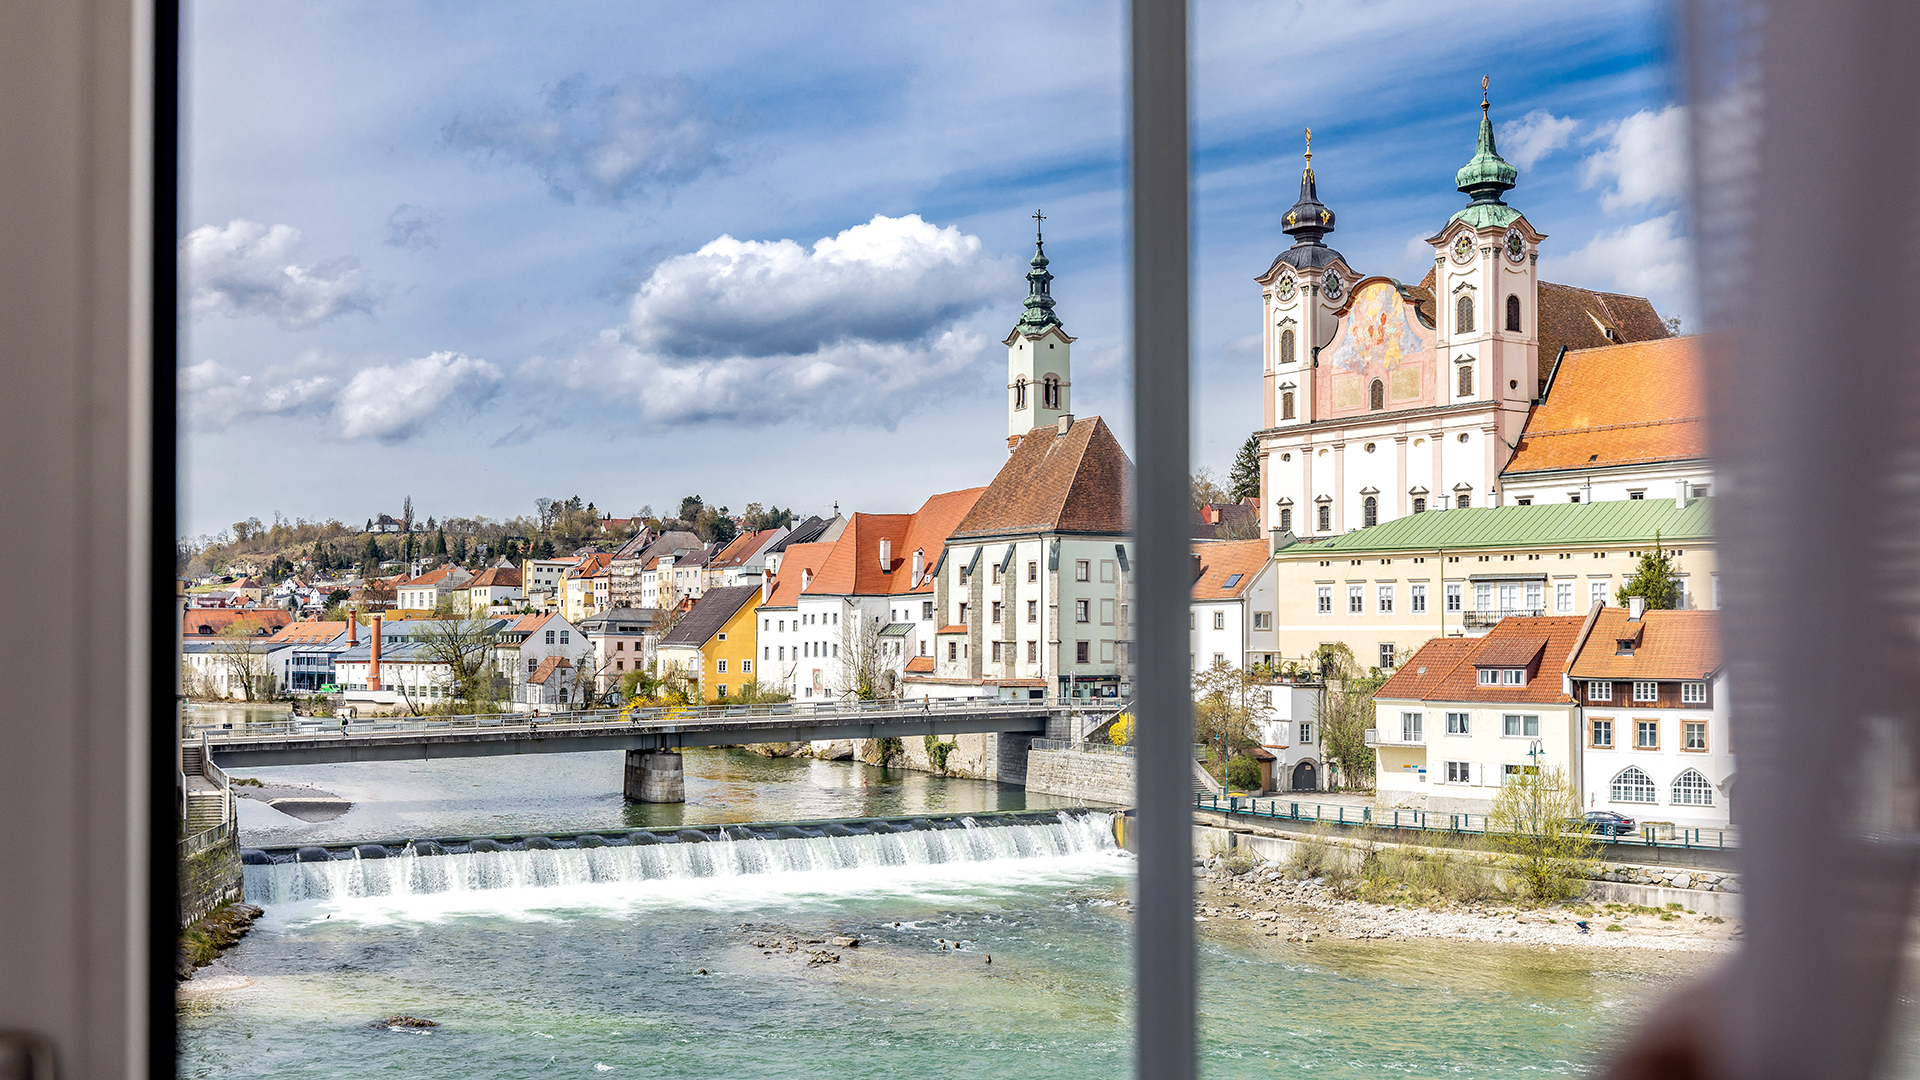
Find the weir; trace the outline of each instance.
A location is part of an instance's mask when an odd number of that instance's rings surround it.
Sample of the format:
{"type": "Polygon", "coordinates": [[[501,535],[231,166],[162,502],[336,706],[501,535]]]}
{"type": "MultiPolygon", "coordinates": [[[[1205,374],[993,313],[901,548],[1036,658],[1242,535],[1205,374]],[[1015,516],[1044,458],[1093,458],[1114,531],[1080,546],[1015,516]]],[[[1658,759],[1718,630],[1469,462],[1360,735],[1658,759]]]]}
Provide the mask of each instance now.
{"type": "Polygon", "coordinates": [[[404,846],[364,843],[342,848],[246,849],[242,856],[248,902],[269,905],[307,900],[415,895],[624,882],[773,875],[875,867],[969,863],[1057,857],[1116,849],[1112,815],[1095,810],[932,817],[638,830],[622,834],[578,834],[570,837],[470,838],[407,841],[404,846]]]}

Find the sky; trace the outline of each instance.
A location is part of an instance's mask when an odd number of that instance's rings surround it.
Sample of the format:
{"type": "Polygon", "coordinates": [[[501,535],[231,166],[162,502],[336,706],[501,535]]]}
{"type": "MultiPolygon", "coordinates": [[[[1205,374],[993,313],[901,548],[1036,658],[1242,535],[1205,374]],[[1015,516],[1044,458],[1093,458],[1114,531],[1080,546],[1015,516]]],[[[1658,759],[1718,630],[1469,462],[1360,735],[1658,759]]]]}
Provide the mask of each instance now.
{"type": "MultiPolygon", "coordinates": [[[[250,516],[364,521],[413,498],[417,516],[510,517],[576,493],[613,515],[675,508],[688,493],[739,512],[751,501],[809,512],[911,512],[933,493],[988,483],[1005,458],[1006,336],[1019,314],[1037,209],[1043,210],[1058,313],[1074,342],[1072,410],[1103,417],[1130,446],[1124,4],[305,3],[280,0],[187,0],[181,264],[182,535],[213,535],[250,516]]],[[[1682,204],[1686,115],[1667,67],[1669,12],[1655,3],[1195,1],[1193,8],[1195,464],[1221,472],[1260,422],[1259,276],[1290,242],[1278,226],[1298,192],[1303,128],[1312,126],[1319,195],[1339,216],[1329,240],[1357,271],[1418,281],[1433,259],[1425,242],[1464,201],[1451,177],[1473,152],[1482,75],[1489,76],[1500,150],[1520,171],[1509,200],[1541,231],[1543,278],[1650,297],[1661,312],[1692,323],[1691,252],[1682,204]]]]}

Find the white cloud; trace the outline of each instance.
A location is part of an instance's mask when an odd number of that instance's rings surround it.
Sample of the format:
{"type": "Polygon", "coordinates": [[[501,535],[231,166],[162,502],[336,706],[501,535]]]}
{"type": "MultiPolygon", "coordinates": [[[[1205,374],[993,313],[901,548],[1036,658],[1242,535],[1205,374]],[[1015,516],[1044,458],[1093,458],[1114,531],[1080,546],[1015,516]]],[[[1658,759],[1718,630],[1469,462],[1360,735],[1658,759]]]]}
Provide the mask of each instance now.
{"type": "Polygon", "coordinates": [[[309,411],[324,411],[327,395],[337,383],[327,375],[302,375],[273,370],[254,375],[233,371],[209,359],[181,370],[179,387],[182,406],[194,430],[221,431],[232,421],[253,416],[282,416],[309,411]]]}
{"type": "Polygon", "coordinates": [[[1580,282],[1584,286],[1648,297],[1663,315],[1689,317],[1694,310],[1691,242],[1682,231],[1679,210],[1599,235],[1582,248],[1543,265],[1542,274],[1557,280],[1580,282]]]}
{"type": "Polygon", "coordinates": [[[1514,121],[1500,125],[1497,140],[1502,155],[1520,170],[1527,169],[1549,154],[1566,146],[1580,122],[1569,117],[1555,117],[1545,109],[1536,109],[1514,121]]]}
{"type": "Polygon", "coordinates": [[[283,329],[300,329],[354,310],[372,314],[384,289],[364,278],[355,259],[339,258],[301,266],[291,261],[302,233],[288,224],[267,225],[237,218],[224,226],[207,225],[193,230],[180,245],[181,270],[188,290],[188,309],[193,316],[222,311],[230,316],[261,315],[276,319],[283,329]]]}
{"type": "Polygon", "coordinates": [[[1012,261],[987,257],[978,238],[928,223],[915,214],[893,219],[882,215],[805,248],[792,240],[742,241],[726,236],[658,265],[634,296],[627,326],[604,334],[591,365],[611,364],[622,383],[636,393],[644,416],[654,421],[741,420],[769,421],[810,416],[889,425],[991,351],[993,336],[967,323],[990,303],[1015,296],[1021,277],[1012,261]]]}
{"type": "Polygon", "coordinates": [[[1670,105],[1657,112],[1647,109],[1599,127],[1593,135],[1595,141],[1605,140],[1602,147],[1583,162],[1582,187],[1607,186],[1600,198],[1601,207],[1608,211],[1662,202],[1677,202],[1686,196],[1689,179],[1688,115],[1684,106],[1670,105]]]}
{"type": "Polygon", "coordinates": [[[495,365],[447,350],[394,365],[366,368],[357,373],[338,395],[334,409],[341,435],[349,439],[367,437],[387,442],[399,442],[420,433],[439,412],[475,407],[492,397],[503,380],[495,365]]]}
{"type": "Polygon", "coordinates": [[[438,214],[413,204],[400,204],[389,216],[386,244],[407,249],[418,250],[438,247],[438,238],[435,231],[441,220],[438,214]]]}
{"type": "Polygon", "coordinates": [[[549,88],[541,105],[533,110],[492,110],[470,118],[455,118],[444,131],[452,145],[525,162],[543,178],[554,196],[571,203],[582,190],[603,200],[616,202],[654,187],[682,184],[719,165],[714,118],[688,80],[629,79],[611,86],[592,86],[583,75],[575,75],[549,88]]]}

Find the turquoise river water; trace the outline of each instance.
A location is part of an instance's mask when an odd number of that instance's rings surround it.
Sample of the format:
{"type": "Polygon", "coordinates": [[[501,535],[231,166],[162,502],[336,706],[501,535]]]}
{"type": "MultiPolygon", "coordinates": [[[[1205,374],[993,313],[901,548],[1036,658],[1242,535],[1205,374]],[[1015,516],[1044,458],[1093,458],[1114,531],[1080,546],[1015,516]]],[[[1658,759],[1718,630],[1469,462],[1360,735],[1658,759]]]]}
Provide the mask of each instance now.
{"type": "MultiPolygon", "coordinates": [[[[1125,897],[1133,869],[1097,815],[1030,827],[920,835],[686,845],[669,867],[659,848],[459,855],[370,866],[252,868],[268,913],[206,983],[181,999],[181,1076],[484,1078],[571,1074],[653,1077],[1127,1077],[1131,979],[1125,897]],[[807,942],[844,934],[862,939],[832,964],[808,964],[807,942]],[[396,1012],[439,1020],[426,1034],[368,1026],[396,1012]]],[[[1202,929],[1204,1073],[1228,1078],[1585,1075],[1632,1018],[1709,961],[1699,956],[1440,942],[1327,941],[1295,947],[1214,921],[1202,929]]],[[[834,763],[773,761],[731,751],[690,752],[687,806],[628,808],[618,798],[619,754],[255,770],[262,780],[312,784],[356,801],[353,812],[329,822],[305,824],[258,805],[242,820],[247,844],[266,843],[1011,809],[1027,804],[1019,789],[834,763]]]]}

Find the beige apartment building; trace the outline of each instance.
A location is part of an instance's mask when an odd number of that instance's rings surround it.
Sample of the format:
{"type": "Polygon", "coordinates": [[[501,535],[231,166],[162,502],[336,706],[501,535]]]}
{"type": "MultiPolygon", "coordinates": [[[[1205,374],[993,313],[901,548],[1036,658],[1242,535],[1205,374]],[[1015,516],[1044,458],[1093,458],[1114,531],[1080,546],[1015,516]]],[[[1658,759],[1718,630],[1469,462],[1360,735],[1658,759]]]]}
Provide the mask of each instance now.
{"type": "Polygon", "coordinates": [[[1715,609],[1719,602],[1710,498],[1679,498],[1441,510],[1413,514],[1317,543],[1295,542],[1274,553],[1277,582],[1276,645],[1285,659],[1309,658],[1324,643],[1344,642],[1361,665],[1392,668],[1435,637],[1484,635],[1506,616],[1583,616],[1596,601],[1618,606],[1617,589],[1635,573],[1641,553],[1659,544],[1672,555],[1682,591],[1681,609],[1715,609]]]}

